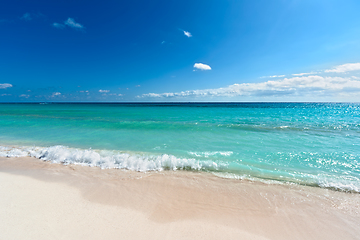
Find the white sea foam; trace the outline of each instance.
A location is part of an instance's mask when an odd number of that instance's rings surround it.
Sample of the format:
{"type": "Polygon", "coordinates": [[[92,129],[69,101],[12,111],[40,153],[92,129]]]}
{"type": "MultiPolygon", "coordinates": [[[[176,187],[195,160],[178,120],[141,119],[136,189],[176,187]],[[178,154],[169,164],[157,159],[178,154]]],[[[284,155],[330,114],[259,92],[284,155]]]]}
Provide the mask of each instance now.
{"type": "Polygon", "coordinates": [[[179,158],[169,154],[156,155],[136,153],[131,153],[101,150],[94,150],[90,149],[86,150],[82,149],[70,148],[63,146],[39,147],[8,147],[0,146],[0,157],[23,157],[27,156],[31,157],[35,157],[42,160],[65,164],[77,164],[91,166],[95,166],[103,168],[115,168],[132,170],[144,172],[149,171],[161,171],[166,169],[173,170],[183,169],[196,170],[218,170],[224,166],[218,164],[212,161],[201,161],[193,159],[183,158],[179,158]]]}
{"type": "MultiPolygon", "coordinates": [[[[261,182],[267,184],[274,184],[281,185],[285,183],[285,182],[277,180],[261,179],[262,178],[253,177],[249,175],[243,174],[243,175],[231,173],[225,172],[213,172],[214,175],[218,177],[229,179],[244,180],[246,180],[254,182],[261,182]]],[[[294,183],[286,182],[288,184],[292,184],[294,183]]]]}
{"type": "Polygon", "coordinates": [[[19,148],[15,148],[9,147],[0,146],[0,157],[22,157],[29,156],[28,152],[23,150],[24,149],[19,148]]]}
{"type": "Polygon", "coordinates": [[[333,189],[348,192],[355,192],[360,193],[360,190],[359,179],[335,179],[331,177],[329,177],[319,176],[317,179],[317,183],[320,187],[333,189]]]}
{"type": "Polygon", "coordinates": [[[205,152],[187,152],[191,155],[198,157],[203,157],[207,158],[211,156],[219,155],[224,156],[230,156],[234,153],[231,151],[214,151],[210,152],[209,151],[205,152]]]}
{"type": "Polygon", "coordinates": [[[268,184],[298,183],[304,185],[316,186],[343,191],[355,192],[360,193],[359,179],[355,177],[351,178],[350,177],[327,175],[321,174],[317,175],[302,173],[298,176],[293,176],[292,180],[289,178],[283,179],[274,177],[273,179],[265,179],[256,175],[256,173],[252,174],[247,171],[243,172],[233,173],[226,162],[216,162],[209,160],[205,160],[209,156],[219,155],[224,156],[230,156],[233,152],[191,152],[191,154],[205,159],[199,160],[192,158],[181,158],[167,154],[158,155],[147,153],[123,152],[118,151],[100,150],[71,148],[63,146],[39,147],[14,147],[0,146],[0,157],[34,157],[46,161],[63,164],[75,164],[95,167],[124,169],[144,172],[151,171],[174,170],[198,170],[209,171],[219,177],[243,180],[258,181],[268,184]]]}

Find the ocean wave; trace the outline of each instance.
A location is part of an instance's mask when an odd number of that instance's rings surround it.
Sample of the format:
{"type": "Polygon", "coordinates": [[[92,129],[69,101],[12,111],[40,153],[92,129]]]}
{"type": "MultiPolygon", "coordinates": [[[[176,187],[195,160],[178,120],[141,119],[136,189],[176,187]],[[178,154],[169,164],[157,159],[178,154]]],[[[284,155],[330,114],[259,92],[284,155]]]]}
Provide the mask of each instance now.
{"type": "Polygon", "coordinates": [[[219,164],[212,161],[201,161],[194,159],[180,158],[167,154],[156,155],[141,153],[131,153],[103,150],[81,149],[71,148],[59,145],[58,146],[44,147],[0,147],[0,157],[24,157],[28,156],[55,163],[70,164],[75,164],[100,167],[104,169],[109,168],[125,169],[143,172],[151,171],[174,170],[219,170],[225,167],[224,164],[219,164]]]}
{"type": "Polygon", "coordinates": [[[154,171],[173,170],[208,171],[219,177],[243,180],[247,180],[269,184],[297,184],[355,193],[360,193],[359,177],[328,174],[323,173],[311,174],[305,172],[291,173],[284,171],[278,171],[279,169],[272,171],[262,169],[247,165],[243,165],[239,163],[228,163],[221,161],[212,161],[207,158],[209,156],[219,155],[223,157],[229,156],[234,153],[230,151],[198,152],[188,152],[197,157],[201,157],[204,159],[186,158],[181,158],[168,154],[160,154],[158,155],[149,153],[127,152],[104,150],[84,149],[72,148],[60,145],[47,147],[18,147],[0,146],[0,157],[33,157],[54,163],[66,164],[74,164],[86,166],[97,167],[104,169],[123,169],[143,172],[154,171]]]}

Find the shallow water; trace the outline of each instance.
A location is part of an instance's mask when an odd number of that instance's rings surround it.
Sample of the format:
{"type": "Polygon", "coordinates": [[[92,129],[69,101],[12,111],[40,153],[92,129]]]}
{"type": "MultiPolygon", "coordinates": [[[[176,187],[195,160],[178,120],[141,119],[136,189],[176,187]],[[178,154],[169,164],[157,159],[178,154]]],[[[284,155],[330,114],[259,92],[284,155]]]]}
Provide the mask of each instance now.
{"type": "Polygon", "coordinates": [[[253,179],[271,183],[275,182],[280,183],[288,182],[354,192],[360,192],[360,104],[346,103],[210,103],[143,104],[0,104],[0,156],[31,156],[56,162],[73,163],[110,168],[122,168],[140,171],[172,169],[198,170],[211,172],[222,177],[253,179]]]}

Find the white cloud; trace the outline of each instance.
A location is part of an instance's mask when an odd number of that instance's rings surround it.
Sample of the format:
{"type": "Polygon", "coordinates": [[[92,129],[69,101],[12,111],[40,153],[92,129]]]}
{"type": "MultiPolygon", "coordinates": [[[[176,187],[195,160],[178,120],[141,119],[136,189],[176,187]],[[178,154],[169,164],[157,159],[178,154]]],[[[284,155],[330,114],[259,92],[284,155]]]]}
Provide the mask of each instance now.
{"type": "Polygon", "coordinates": [[[18,96],[20,97],[29,98],[30,96],[31,95],[22,94],[18,96]]]}
{"type": "Polygon", "coordinates": [[[13,94],[1,94],[0,96],[11,96],[13,94]]]}
{"type": "Polygon", "coordinates": [[[13,87],[13,85],[8,83],[2,83],[4,84],[0,84],[0,89],[4,89],[8,88],[13,87]]]}
{"type": "Polygon", "coordinates": [[[271,76],[268,77],[272,78],[278,78],[285,77],[285,75],[275,75],[271,76]]]}
{"type": "Polygon", "coordinates": [[[62,94],[59,92],[54,92],[51,97],[60,96],[62,94]]]}
{"type": "Polygon", "coordinates": [[[346,64],[341,65],[334,67],[336,68],[325,70],[325,72],[327,72],[342,73],[352,71],[360,70],[360,63],[348,63],[346,64]]]}
{"type": "Polygon", "coordinates": [[[263,76],[259,78],[278,78],[285,77],[285,75],[273,75],[271,76],[263,76]]]}
{"type": "Polygon", "coordinates": [[[185,35],[190,38],[191,36],[192,38],[192,34],[191,33],[187,31],[183,31],[184,35],[185,35]]]}
{"type": "Polygon", "coordinates": [[[53,27],[61,29],[64,29],[65,27],[65,25],[58,23],[53,23],[53,27]]]}
{"type": "Polygon", "coordinates": [[[77,24],[73,18],[69,18],[63,23],[66,25],[72,28],[81,29],[85,28],[84,27],[82,24],[78,23],[77,24]]]}
{"type": "Polygon", "coordinates": [[[102,93],[107,93],[111,91],[109,90],[101,90],[100,88],[99,92],[102,93]]]}
{"type": "Polygon", "coordinates": [[[141,87],[141,85],[137,85],[134,87],[141,87]]]}
{"type": "Polygon", "coordinates": [[[287,78],[280,80],[269,81],[258,83],[250,83],[234,84],[227,87],[215,89],[191,90],[173,93],[164,93],[158,94],[154,93],[144,94],[138,97],[162,98],[183,97],[214,97],[218,96],[223,97],[248,96],[255,96],[259,97],[264,96],[300,96],[300,97],[309,95],[313,96],[314,94],[330,96],[350,92],[356,92],[360,93],[360,82],[351,78],[333,77],[311,76],[304,76],[300,77],[287,78]]]}
{"type": "MultiPolygon", "coordinates": [[[[108,96],[123,96],[123,94],[111,93],[113,94],[107,94],[108,96]]],[[[105,96],[106,94],[102,94],[105,96]]]]}
{"type": "Polygon", "coordinates": [[[19,19],[27,21],[32,20],[32,18],[30,14],[31,13],[26,13],[19,19]]]}
{"type": "Polygon", "coordinates": [[[298,76],[311,75],[319,73],[317,72],[308,72],[310,73],[305,73],[291,74],[294,76],[298,76]]]}
{"type": "Polygon", "coordinates": [[[59,29],[63,29],[67,26],[75,29],[81,30],[85,28],[82,24],[75,22],[76,21],[72,18],[68,18],[65,22],[64,20],[64,24],[58,23],[56,23],[56,22],[52,24],[52,26],[59,29]]]}
{"type": "Polygon", "coordinates": [[[211,70],[211,67],[209,65],[201,63],[195,63],[193,67],[200,70],[211,70]]]}

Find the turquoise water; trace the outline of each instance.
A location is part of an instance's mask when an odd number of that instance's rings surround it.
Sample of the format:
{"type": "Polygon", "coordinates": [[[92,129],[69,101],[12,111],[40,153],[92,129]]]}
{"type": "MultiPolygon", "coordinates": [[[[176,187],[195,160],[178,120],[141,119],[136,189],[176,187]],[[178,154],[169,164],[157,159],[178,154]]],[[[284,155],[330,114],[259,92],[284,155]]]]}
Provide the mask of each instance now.
{"type": "Polygon", "coordinates": [[[0,104],[0,156],[20,156],[27,155],[57,162],[81,164],[106,168],[123,168],[140,171],[175,169],[208,171],[222,177],[253,179],[266,182],[293,183],[330,188],[347,191],[360,192],[360,104],[330,103],[215,103],[142,104],[0,104]]]}

